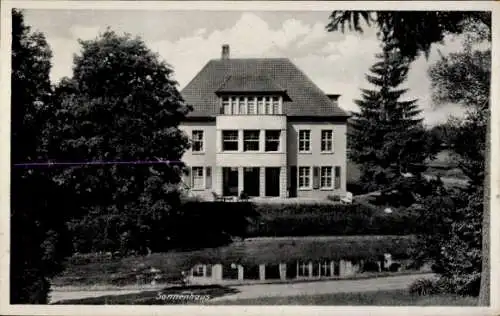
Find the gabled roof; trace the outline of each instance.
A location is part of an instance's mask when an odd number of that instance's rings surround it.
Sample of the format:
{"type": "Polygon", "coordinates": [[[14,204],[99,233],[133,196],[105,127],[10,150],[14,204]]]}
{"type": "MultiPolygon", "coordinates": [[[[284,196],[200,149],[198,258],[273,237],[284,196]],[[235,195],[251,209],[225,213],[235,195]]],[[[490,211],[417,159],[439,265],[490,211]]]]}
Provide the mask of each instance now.
{"type": "Polygon", "coordinates": [[[287,97],[284,101],[284,112],[287,116],[332,117],[349,117],[347,113],[340,108],[299,69],[287,58],[270,58],[268,59],[211,59],[181,92],[187,104],[193,106],[193,111],[189,113],[187,117],[207,117],[214,116],[220,113],[217,93],[222,91],[237,90],[244,90],[235,92],[255,91],[262,87],[263,92],[275,89],[280,89],[279,91],[286,91],[287,97]]]}

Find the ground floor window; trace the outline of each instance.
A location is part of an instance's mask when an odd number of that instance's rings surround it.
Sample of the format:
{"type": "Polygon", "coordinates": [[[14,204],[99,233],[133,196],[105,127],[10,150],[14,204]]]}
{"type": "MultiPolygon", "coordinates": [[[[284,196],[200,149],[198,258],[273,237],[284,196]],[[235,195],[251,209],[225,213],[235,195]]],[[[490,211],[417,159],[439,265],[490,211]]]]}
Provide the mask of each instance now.
{"type": "Polygon", "coordinates": [[[193,269],[193,276],[196,277],[204,277],[205,275],[205,271],[206,267],[205,266],[200,264],[201,265],[196,265],[193,269]]]}
{"type": "Polygon", "coordinates": [[[193,189],[204,189],[204,180],[203,167],[192,167],[192,183],[193,189]]]}
{"type": "Polygon", "coordinates": [[[309,167],[305,167],[301,166],[300,168],[299,166],[299,176],[298,187],[302,189],[307,189],[311,187],[311,178],[310,180],[311,174],[311,168],[309,167]]]}
{"type": "Polygon", "coordinates": [[[333,276],[332,270],[331,267],[331,262],[320,262],[319,264],[321,276],[325,276],[328,277],[333,276]]]}
{"type": "Polygon", "coordinates": [[[297,268],[298,270],[297,275],[300,277],[309,277],[310,275],[310,266],[308,262],[298,262],[297,264],[297,268]]]}

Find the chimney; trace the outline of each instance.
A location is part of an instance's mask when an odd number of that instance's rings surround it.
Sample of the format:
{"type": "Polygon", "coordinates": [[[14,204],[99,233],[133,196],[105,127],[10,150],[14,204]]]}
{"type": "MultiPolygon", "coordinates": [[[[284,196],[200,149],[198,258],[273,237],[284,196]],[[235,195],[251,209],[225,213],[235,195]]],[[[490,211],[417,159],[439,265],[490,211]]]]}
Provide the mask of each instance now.
{"type": "Polygon", "coordinates": [[[221,59],[226,60],[224,59],[229,59],[230,57],[230,48],[228,44],[224,44],[223,46],[222,44],[222,50],[221,59]]]}
{"type": "Polygon", "coordinates": [[[327,94],[327,96],[334,105],[338,105],[338,98],[341,96],[338,94],[327,94]]]}

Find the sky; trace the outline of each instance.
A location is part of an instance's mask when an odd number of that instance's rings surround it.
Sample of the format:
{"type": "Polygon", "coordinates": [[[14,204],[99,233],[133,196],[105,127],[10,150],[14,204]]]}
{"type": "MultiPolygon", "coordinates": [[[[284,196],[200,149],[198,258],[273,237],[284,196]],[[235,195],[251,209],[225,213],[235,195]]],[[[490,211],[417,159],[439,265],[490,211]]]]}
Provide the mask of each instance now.
{"type": "MultiPolygon", "coordinates": [[[[174,68],[176,79],[181,90],[210,59],[220,58],[222,44],[229,44],[231,58],[251,58],[280,57],[289,58],[317,85],[326,93],[340,94],[339,105],[346,111],[358,110],[354,100],[360,97],[360,88],[370,88],[364,76],[376,60],[375,55],[382,50],[374,28],[366,28],[362,34],[351,32],[344,33],[327,32],[325,27],[328,22],[329,12],[313,11],[274,11],[270,12],[260,11],[151,11],[61,10],[25,9],[25,21],[33,30],[44,33],[53,52],[53,66],[50,79],[55,83],[65,76],[71,76],[73,56],[81,51],[78,39],[86,40],[95,38],[108,27],[119,33],[127,33],[140,36],[151,49],[174,68]]],[[[462,38],[458,37],[447,37],[443,44],[434,45],[429,58],[423,56],[413,62],[407,80],[403,87],[408,89],[404,99],[416,99],[423,112],[424,121],[428,126],[445,121],[449,115],[461,115],[464,111],[456,105],[432,105],[430,82],[427,72],[430,66],[439,59],[438,51],[445,55],[460,50],[462,38]]]]}

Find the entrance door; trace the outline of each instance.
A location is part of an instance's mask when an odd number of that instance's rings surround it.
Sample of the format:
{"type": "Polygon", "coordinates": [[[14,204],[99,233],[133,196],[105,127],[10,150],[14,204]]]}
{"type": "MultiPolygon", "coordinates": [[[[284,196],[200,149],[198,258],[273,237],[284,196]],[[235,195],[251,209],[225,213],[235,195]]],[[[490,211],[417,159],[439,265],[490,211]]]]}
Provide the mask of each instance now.
{"type": "Polygon", "coordinates": [[[265,168],[265,186],[266,196],[272,197],[276,197],[279,196],[280,186],[279,180],[280,176],[280,168],[278,167],[268,167],[270,168],[265,168]]]}
{"type": "Polygon", "coordinates": [[[260,171],[258,167],[255,167],[251,168],[244,168],[244,187],[243,189],[246,194],[251,197],[256,197],[260,195],[260,171]]]}
{"type": "Polygon", "coordinates": [[[226,196],[238,196],[238,168],[223,167],[223,195],[226,196]]]}
{"type": "Polygon", "coordinates": [[[297,197],[297,167],[295,166],[291,166],[290,169],[290,188],[289,197],[297,197]]]}

